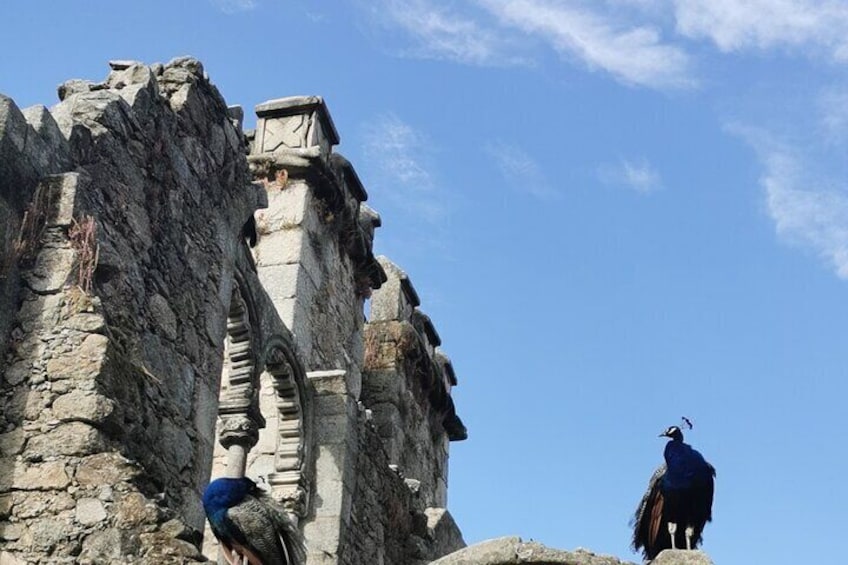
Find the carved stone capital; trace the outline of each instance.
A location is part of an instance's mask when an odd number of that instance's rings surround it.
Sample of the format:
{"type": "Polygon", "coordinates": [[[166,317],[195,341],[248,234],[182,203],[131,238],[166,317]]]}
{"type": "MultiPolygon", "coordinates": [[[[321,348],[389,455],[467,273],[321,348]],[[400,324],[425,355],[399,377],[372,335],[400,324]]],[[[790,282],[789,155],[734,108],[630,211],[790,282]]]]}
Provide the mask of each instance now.
{"type": "Polygon", "coordinates": [[[223,447],[228,449],[233,445],[239,445],[249,449],[253,447],[258,441],[259,427],[258,422],[244,414],[232,414],[230,415],[221,415],[220,442],[223,447]]]}

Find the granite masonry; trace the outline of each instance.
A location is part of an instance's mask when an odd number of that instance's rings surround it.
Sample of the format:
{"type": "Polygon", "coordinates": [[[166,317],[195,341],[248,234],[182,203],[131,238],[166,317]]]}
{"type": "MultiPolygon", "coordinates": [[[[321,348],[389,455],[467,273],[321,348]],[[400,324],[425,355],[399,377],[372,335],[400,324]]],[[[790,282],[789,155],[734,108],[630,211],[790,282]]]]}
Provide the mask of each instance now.
{"type": "Polygon", "coordinates": [[[20,110],[10,98],[0,97],[0,565],[61,564],[191,563],[218,560],[214,537],[207,531],[199,497],[211,477],[243,471],[284,504],[303,532],[310,565],[422,565],[426,563],[614,563],[618,560],[514,560],[530,547],[513,537],[468,548],[447,508],[449,443],[468,436],[450,394],[458,378],[408,276],[387,258],[373,256],[372,243],[381,217],[366,205],[367,193],[351,164],[334,149],[340,138],[322,98],[293,96],[258,105],[256,130],[244,132],[242,109],[227,106],[197,60],[181,57],[163,65],[114,60],[105,82],[69,81],[58,87],[59,104],[20,110]]]}

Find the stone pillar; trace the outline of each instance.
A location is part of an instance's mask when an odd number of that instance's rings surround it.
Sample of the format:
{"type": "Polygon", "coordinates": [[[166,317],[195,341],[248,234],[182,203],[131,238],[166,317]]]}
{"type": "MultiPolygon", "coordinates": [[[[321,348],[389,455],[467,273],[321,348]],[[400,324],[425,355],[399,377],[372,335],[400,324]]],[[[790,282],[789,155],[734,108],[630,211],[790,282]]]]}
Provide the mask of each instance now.
{"type": "MultiPolygon", "coordinates": [[[[292,331],[297,351],[305,366],[314,404],[313,452],[315,476],[310,505],[302,522],[311,565],[344,562],[355,478],[363,348],[364,299],[386,278],[371,251],[374,228],[379,225],[379,215],[360,204],[368,197],[352,166],[332,149],[340,141],[325,103],[321,97],[291,97],[266,102],[256,107],[258,121],[248,158],[255,181],[263,183],[268,195],[268,207],[256,214],[258,242],[254,250],[258,275],[284,324],[292,331]]],[[[286,473],[275,473],[271,482],[284,480],[286,473]]],[[[278,453],[278,464],[289,455],[278,453]]]]}

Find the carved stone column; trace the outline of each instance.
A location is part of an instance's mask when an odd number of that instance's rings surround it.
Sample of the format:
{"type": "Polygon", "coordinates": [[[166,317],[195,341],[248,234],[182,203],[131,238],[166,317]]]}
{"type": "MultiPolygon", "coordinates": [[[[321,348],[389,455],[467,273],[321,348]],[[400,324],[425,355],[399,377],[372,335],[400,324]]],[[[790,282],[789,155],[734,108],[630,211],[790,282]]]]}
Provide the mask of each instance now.
{"type": "Polygon", "coordinates": [[[230,477],[242,477],[245,473],[248,452],[257,443],[259,429],[265,427],[265,421],[258,407],[258,377],[248,309],[240,291],[239,284],[235,282],[227,323],[227,389],[219,404],[220,430],[220,443],[228,452],[226,475],[230,477]]]}

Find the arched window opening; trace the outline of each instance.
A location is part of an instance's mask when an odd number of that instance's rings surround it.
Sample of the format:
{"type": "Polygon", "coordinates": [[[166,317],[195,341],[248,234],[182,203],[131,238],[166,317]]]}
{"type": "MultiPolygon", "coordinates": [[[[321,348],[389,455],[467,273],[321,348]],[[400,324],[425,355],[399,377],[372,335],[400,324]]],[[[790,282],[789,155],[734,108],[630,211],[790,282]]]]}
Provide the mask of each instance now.
{"type": "Polygon", "coordinates": [[[271,384],[275,392],[277,431],[274,472],[270,474],[268,479],[276,498],[284,502],[290,511],[302,517],[305,516],[308,508],[310,475],[308,466],[310,445],[308,412],[304,389],[305,377],[304,371],[292,353],[290,346],[284,345],[281,340],[274,340],[266,356],[266,371],[271,377],[271,384]]]}

